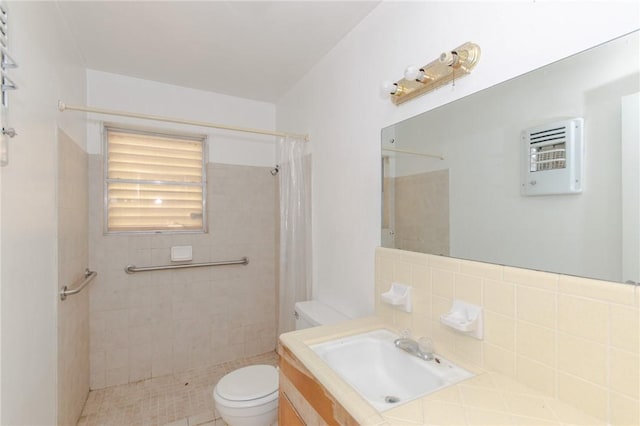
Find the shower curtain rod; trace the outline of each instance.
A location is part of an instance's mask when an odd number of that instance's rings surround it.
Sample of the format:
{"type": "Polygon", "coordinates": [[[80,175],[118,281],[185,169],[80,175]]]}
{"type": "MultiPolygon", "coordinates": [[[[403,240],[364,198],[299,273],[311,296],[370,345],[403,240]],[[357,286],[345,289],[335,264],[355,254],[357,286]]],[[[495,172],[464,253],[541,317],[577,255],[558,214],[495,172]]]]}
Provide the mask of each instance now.
{"type": "Polygon", "coordinates": [[[67,110],[81,111],[86,112],[142,119],[203,127],[233,131],[274,136],[287,137],[291,137],[296,139],[300,139],[309,142],[309,134],[299,134],[266,130],[240,127],[217,124],[206,122],[187,120],[163,116],[134,113],[123,111],[112,110],[83,106],[68,105],[61,101],[58,101],[58,108],[61,113],[67,110]]]}
{"type": "Polygon", "coordinates": [[[393,148],[382,148],[382,151],[386,151],[395,152],[403,154],[407,154],[423,156],[427,157],[436,158],[442,160],[446,159],[445,158],[444,156],[435,154],[423,153],[409,150],[405,150],[393,148]]]}

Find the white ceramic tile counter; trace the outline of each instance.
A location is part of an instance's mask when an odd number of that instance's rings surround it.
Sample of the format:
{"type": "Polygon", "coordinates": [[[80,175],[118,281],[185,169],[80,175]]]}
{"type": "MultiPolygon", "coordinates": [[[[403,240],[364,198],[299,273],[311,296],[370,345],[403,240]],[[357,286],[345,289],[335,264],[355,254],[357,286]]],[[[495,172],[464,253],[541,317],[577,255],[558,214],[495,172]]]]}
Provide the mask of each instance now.
{"type": "Polygon", "coordinates": [[[377,411],[370,405],[349,385],[342,380],[309,346],[318,343],[381,328],[394,329],[376,317],[371,317],[348,321],[335,325],[312,328],[280,335],[281,344],[287,347],[329,392],[336,398],[358,423],[365,425],[564,425],[596,425],[602,422],[499,373],[482,370],[458,359],[452,359],[455,363],[476,373],[475,377],[381,413],[377,411]]]}

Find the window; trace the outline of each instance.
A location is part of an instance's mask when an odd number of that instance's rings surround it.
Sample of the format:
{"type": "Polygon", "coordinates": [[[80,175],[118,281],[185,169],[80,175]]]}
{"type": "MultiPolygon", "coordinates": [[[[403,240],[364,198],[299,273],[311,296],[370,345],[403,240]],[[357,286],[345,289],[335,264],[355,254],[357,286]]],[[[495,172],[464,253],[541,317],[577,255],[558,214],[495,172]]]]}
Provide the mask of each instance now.
{"type": "Polygon", "coordinates": [[[167,134],[128,129],[106,125],[105,130],[106,147],[105,152],[105,220],[107,232],[205,232],[205,217],[206,171],[205,166],[206,136],[167,134]]]}

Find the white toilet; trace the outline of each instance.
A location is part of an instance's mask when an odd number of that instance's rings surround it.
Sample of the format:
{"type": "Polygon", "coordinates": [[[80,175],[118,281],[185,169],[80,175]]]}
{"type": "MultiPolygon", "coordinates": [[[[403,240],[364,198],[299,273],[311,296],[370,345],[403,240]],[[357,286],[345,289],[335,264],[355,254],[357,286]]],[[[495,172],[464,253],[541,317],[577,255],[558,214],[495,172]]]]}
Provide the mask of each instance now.
{"type": "Polygon", "coordinates": [[[278,400],[278,372],[276,368],[270,365],[254,365],[238,369],[224,376],[215,387],[213,393],[216,408],[225,422],[231,426],[270,426],[277,420],[278,400]]]}
{"type": "MultiPolygon", "coordinates": [[[[235,370],[221,378],[213,391],[215,406],[224,421],[231,426],[269,426],[277,423],[278,403],[278,372],[275,367],[268,365],[254,365],[235,370]]],[[[322,325],[330,324],[349,319],[330,307],[318,301],[307,301],[295,303],[296,330],[322,325]]]]}

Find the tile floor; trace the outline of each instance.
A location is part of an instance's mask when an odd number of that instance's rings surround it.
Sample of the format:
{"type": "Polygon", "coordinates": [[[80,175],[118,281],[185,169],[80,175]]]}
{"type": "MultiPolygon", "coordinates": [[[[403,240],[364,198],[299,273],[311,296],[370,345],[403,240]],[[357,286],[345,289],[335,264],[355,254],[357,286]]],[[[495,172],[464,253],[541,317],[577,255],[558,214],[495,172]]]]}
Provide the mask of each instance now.
{"type": "Polygon", "coordinates": [[[278,357],[274,351],[259,355],[209,367],[195,369],[182,373],[158,377],[134,383],[91,391],[77,425],[80,426],[219,426],[226,425],[215,410],[212,395],[213,388],[219,379],[227,373],[241,367],[256,364],[264,364],[277,365],[278,357]]]}

